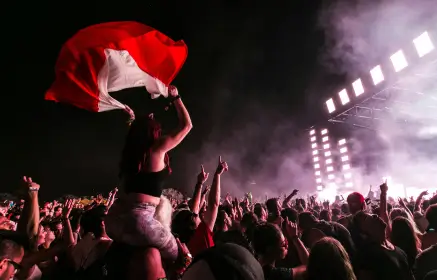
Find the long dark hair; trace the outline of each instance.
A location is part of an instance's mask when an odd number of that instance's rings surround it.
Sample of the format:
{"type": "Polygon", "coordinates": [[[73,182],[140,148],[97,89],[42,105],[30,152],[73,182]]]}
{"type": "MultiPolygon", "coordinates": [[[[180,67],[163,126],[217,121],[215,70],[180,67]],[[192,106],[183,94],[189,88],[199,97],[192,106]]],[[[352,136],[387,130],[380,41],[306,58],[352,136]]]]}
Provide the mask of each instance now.
{"type": "MultiPolygon", "coordinates": [[[[120,164],[120,171],[119,176],[122,177],[128,174],[136,174],[144,168],[144,165],[150,155],[150,151],[152,147],[161,136],[161,125],[150,116],[144,116],[134,120],[131,125],[125,141],[120,164]]],[[[166,152],[164,160],[169,172],[171,172],[168,155],[166,152]]]]}

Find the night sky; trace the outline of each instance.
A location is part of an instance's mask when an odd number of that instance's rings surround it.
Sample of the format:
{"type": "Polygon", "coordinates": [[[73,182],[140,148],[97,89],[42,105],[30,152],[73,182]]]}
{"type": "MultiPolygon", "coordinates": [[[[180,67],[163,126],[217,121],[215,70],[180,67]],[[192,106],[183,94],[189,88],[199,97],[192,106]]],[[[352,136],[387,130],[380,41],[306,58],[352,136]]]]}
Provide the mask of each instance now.
{"type": "MultiPolygon", "coordinates": [[[[24,174],[30,176],[42,185],[41,194],[43,198],[53,198],[64,194],[91,195],[97,192],[107,192],[117,184],[117,167],[127,128],[128,115],[121,111],[94,113],[44,100],[44,94],[54,79],[54,65],[62,44],[78,30],[90,25],[110,21],[131,20],[144,23],[157,29],[176,40],[183,39],[188,46],[189,54],[183,69],[174,81],[191,115],[194,128],[184,142],[170,154],[174,172],[170,185],[189,192],[201,163],[211,170],[218,156],[238,153],[244,145],[243,161],[246,169],[230,171],[249,173],[241,177],[250,178],[250,173],[256,172],[267,154],[280,153],[291,148],[300,132],[314,123],[320,117],[323,99],[314,97],[330,95],[321,81],[327,78],[317,59],[323,46],[323,34],[316,25],[321,0],[303,1],[235,1],[136,1],[126,0],[119,2],[100,1],[47,3],[39,1],[28,4],[8,4],[4,11],[16,16],[16,22],[11,24],[6,58],[11,76],[3,90],[1,165],[2,191],[16,191],[24,174]],[[272,140],[279,144],[272,150],[272,140]],[[277,125],[284,127],[277,133],[277,125]],[[240,129],[245,136],[238,137],[240,129]],[[247,127],[252,127],[249,134],[247,127]]],[[[175,113],[162,113],[163,100],[151,100],[144,88],[115,92],[114,97],[127,104],[139,114],[155,111],[166,128],[176,123],[175,113]]]]}

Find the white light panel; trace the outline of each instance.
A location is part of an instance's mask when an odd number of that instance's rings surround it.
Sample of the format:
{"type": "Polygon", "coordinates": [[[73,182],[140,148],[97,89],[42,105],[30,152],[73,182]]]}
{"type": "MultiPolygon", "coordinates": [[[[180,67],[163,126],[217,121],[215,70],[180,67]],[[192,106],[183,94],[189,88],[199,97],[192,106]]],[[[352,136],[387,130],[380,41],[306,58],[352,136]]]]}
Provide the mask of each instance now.
{"type": "Polygon", "coordinates": [[[322,138],[322,142],[326,142],[330,139],[328,138],[330,137],[326,136],[322,138]]]}
{"type": "Polygon", "coordinates": [[[352,182],[348,182],[344,185],[347,187],[353,187],[353,183],[352,182]]]}
{"type": "Polygon", "coordinates": [[[342,105],[344,105],[350,102],[349,96],[348,95],[346,89],[343,89],[343,90],[339,92],[340,102],[341,100],[342,105]]]}
{"type": "Polygon", "coordinates": [[[324,144],[323,147],[325,150],[330,148],[330,145],[328,144],[324,144]]]}
{"type": "Polygon", "coordinates": [[[328,130],[327,129],[323,129],[322,131],[321,129],[321,135],[324,135],[328,133],[328,130]]]}
{"type": "Polygon", "coordinates": [[[330,172],[334,170],[332,166],[328,166],[327,168],[327,172],[330,172]]]}
{"type": "Polygon", "coordinates": [[[326,158],[327,157],[331,156],[331,152],[330,151],[326,151],[324,154],[326,158]]]}
{"type": "Polygon", "coordinates": [[[323,186],[319,185],[318,187],[317,185],[317,191],[322,191],[323,190],[323,186]]]}
{"type": "Polygon", "coordinates": [[[348,151],[347,147],[344,147],[340,149],[340,153],[346,153],[348,151]]]}
{"type": "Polygon", "coordinates": [[[350,165],[349,164],[345,164],[344,166],[343,164],[343,170],[349,170],[350,169],[350,165]]]}
{"type": "Polygon", "coordinates": [[[315,176],[320,176],[321,175],[321,171],[316,171],[315,174],[315,176]]]}
{"type": "Polygon", "coordinates": [[[408,66],[408,63],[406,59],[402,50],[399,50],[390,57],[390,59],[396,72],[398,72],[402,70],[408,66]]]}
{"type": "Polygon", "coordinates": [[[314,129],[310,131],[310,136],[315,134],[315,130],[314,129]]]}
{"type": "Polygon", "coordinates": [[[327,165],[328,164],[332,164],[332,159],[330,158],[325,161],[327,165]]]}
{"type": "Polygon", "coordinates": [[[328,176],[328,180],[329,179],[331,180],[335,178],[335,175],[333,174],[329,174],[328,176]]]}
{"type": "Polygon", "coordinates": [[[331,113],[335,111],[336,110],[334,102],[332,98],[330,98],[330,99],[326,101],[326,105],[329,113],[331,113]]]}
{"type": "Polygon", "coordinates": [[[311,146],[313,149],[316,148],[317,148],[317,143],[312,143],[311,146]]]}
{"type": "Polygon", "coordinates": [[[321,183],[322,181],[322,179],[321,178],[317,178],[316,181],[316,183],[321,183]]]}
{"type": "Polygon", "coordinates": [[[313,158],[314,162],[318,162],[319,161],[319,157],[315,157],[313,158]]]}
{"type": "Polygon", "coordinates": [[[313,155],[317,155],[318,154],[318,150],[314,150],[312,153],[313,155]]]}
{"type": "Polygon", "coordinates": [[[374,85],[377,85],[383,81],[384,81],[384,76],[382,72],[381,66],[379,65],[375,67],[370,71],[370,72],[374,85]]]}
{"type": "Polygon", "coordinates": [[[314,167],[315,169],[319,169],[320,168],[320,164],[315,164],[314,167]]]}
{"type": "Polygon", "coordinates": [[[424,32],[424,33],[420,35],[420,36],[413,40],[413,42],[417,51],[419,57],[422,57],[431,52],[434,48],[434,46],[428,34],[428,32],[424,32]]]}
{"type": "Polygon", "coordinates": [[[349,159],[350,158],[346,155],[347,156],[342,156],[341,159],[342,162],[348,161],[349,159]]]}
{"type": "Polygon", "coordinates": [[[316,136],[314,136],[310,138],[311,143],[312,142],[315,142],[316,140],[316,136]]]}
{"type": "Polygon", "coordinates": [[[352,176],[352,174],[350,173],[345,173],[344,176],[345,179],[350,179],[352,176]]]}
{"type": "Polygon", "coordinates": [[[356,96],[358,96],[364,93],[364,88],[362,84],[361,79],[358,79],[352,83],[353,88],[356,96]]]}
{"type": "Polygon", "coordinates": [[[338,145],[341,145],[339,146],[346,144],[346,139],[341,139],[340,141],[339,139],[338,145]]]}

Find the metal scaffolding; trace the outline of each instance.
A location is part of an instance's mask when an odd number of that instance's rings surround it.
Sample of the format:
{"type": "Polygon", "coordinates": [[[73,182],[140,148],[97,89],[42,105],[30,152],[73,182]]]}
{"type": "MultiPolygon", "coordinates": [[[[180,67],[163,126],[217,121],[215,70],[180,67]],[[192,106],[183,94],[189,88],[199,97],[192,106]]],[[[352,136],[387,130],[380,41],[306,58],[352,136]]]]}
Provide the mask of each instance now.
{"type": "Polygon", "coordinates": [[[407,122],[413,116],[418,116],[422,118],[435,119],[437,124],[437,59],[432,61],[414,69],[401,77],[398,81],[374,94],[333,117],[328,122],[346,124],[358,128],[366,128],[372,130],[377,130],[379,121],[407,122]]]}

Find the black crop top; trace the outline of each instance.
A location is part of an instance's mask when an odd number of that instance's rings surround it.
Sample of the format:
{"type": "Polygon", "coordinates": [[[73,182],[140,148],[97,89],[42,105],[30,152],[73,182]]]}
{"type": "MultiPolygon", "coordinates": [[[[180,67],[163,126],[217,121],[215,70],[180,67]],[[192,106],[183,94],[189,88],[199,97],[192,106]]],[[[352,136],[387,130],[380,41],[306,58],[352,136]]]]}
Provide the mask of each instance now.
{"type": "Polygon", "coordinates": [[[123,182],[124,188],[126,193],[139,193],[149,195],[156,197],[160,197],[162,193],[164,187],[165,181],[169,174],[168,168],[167,167],[162,170],[157,172],[141,172],[134,174],[123,174],[123,182]]]}

